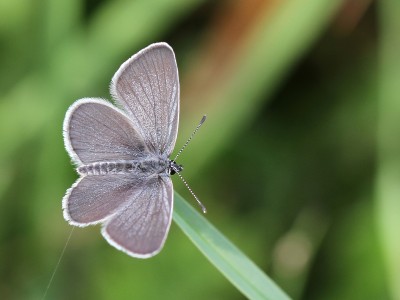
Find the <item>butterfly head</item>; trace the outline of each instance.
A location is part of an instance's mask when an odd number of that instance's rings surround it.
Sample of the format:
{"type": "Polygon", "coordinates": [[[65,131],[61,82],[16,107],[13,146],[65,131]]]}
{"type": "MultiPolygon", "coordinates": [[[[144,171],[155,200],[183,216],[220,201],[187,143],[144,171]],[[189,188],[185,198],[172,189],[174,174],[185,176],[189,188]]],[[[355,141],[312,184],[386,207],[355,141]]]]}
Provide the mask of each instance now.
{"type": "Polygon", "coordinates": [[[173,174],[179,173],[183,170],[183,166],[178,164],[173,160],[170,160],[169,163],[169,167],[170,175],[175,175],[173,174]]]}

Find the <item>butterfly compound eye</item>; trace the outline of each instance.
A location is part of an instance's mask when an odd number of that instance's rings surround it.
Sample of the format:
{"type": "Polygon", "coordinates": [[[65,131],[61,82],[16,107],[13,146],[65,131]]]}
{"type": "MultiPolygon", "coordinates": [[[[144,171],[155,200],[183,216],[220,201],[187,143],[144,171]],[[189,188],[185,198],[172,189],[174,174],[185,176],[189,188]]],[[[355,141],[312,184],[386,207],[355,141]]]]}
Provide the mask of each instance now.
{"type": "Polygon", "coordinates": [[[182,165],[178,165],[174,160],[171,160],[170,163],[170,175],[173,175],[182,171],[183,170],[183,166],[182,165]]]}

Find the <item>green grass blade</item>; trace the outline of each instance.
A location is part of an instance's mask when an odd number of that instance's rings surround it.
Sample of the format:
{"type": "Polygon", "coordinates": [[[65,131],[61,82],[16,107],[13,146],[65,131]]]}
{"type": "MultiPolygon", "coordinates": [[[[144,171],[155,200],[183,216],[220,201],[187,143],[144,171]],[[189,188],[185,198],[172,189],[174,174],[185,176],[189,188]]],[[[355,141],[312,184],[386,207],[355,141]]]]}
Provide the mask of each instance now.
{"type": "Polygon", "coordinates": [[[289,297],[265,274],[244,254],[198,212],[185,201],[180,195],[175,192],[175,205],[173,217],[175,221],[183,231],[215,267],[237,288],[249,299],[289,299],[289,297]]]}

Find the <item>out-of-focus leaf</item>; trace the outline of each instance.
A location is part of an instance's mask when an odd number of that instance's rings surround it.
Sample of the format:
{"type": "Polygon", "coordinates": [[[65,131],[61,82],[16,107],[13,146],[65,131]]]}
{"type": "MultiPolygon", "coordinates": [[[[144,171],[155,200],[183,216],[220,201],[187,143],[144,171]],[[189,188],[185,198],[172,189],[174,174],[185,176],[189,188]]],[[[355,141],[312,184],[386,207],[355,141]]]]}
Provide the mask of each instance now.
{"type": "MultiPolygon", "coordinates": [[[[210,112],[207,125],[203,126],[202,133],[196,137],[197,142],[207,144],[207,148],[201,148],[201,153],[196,153],[195,147],[191,148],[189,156],[197,156],[196,160],[191,162],[191,169],[197,171],[200,166],[206,162],[229,142],[257,112],[260,106],[266,101],[266,97],[271,94],[293,65],[324,30],[334,14],[341,5],[342,1],[321,0],[293,0],[280,2],[272,8],[266,6],[251,30],[240,44],[240,49],[226,49],[227,52],[235,51],[229,63],[225,63],[226,71],[223,78],[218,81],[218,85],[212,88],[204,87],[202,82],[198,83],[202,87],[182,94],[194,104],[200,106],[190,115],[185,116],[186,119],[195,120],[200,119],[198,112],[200,108],[205,113],[210,112]]],[[[191,127],[181,129],[181,135],[182,139],[189,135],[191,127]]],[[[181,88],[185,89],[184,81],[181,88]]]]}

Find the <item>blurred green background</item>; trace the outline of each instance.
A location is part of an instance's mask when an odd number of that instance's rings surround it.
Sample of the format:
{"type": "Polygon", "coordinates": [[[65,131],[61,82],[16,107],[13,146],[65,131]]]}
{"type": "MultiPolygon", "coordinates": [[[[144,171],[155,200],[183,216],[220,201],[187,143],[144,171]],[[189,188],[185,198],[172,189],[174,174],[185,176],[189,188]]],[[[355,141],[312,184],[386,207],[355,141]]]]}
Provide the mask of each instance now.
{"type": "MultiPolygon", "coordinates": [[[[400,0],[385,0],[378,3],[367,0],[334,1],[330,0],[170,1],[100,1],[0,0],[0,299],[41,299],[71,230],[62,217],[61,198],[77,177],[63,145],[62,124],[65,112],[74,100],[84,97],[110,98],[108,88],[111,77],[123,61],[152,42],[166,41],[174,48],[179,66],[181,85],[181,121],[177,147],[181,146],[204,113],[209,119],[179,160],[186,167],[183,175],[208,209],[207,219],[229,238],[294,299],[400,299],[400,0]]],[[[163,251],[150,260],[134,259],[112,248],[102,239],[98,227],[75,229],[45,299],[240,299],[244,298],[199,252],[174,223],[163,251]]],[[[174,179],[176,190],[198,208],[181,181],[174,179]]]]}

